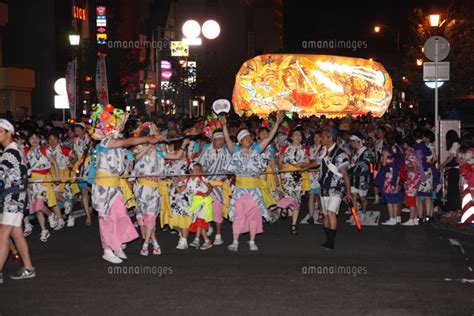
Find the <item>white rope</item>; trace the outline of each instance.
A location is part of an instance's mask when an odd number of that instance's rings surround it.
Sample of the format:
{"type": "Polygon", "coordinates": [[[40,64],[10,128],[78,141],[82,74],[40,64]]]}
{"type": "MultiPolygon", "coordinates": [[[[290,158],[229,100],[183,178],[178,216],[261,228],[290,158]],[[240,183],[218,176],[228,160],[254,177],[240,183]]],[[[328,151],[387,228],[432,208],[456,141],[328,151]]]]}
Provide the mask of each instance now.
{"type": "MultiPolygon", "coordinates": [[[[236,174],[232,173],[224,172],[226,173],[214,173],[192,174],[183,174],[179,175],[159,174],[134,175],[130,175],[124,176],[124,175],[93,177],[75,177],[64,179],[53,178],[52,180],[30,180],[31,178],[28,179],[28,184],[45,183],[52,183],[57,184],[62,183],[66,183],[87,182],[88,180],[103,179],[126,179],[149,178],[156,178],[156,177],[164,179],[164,178],[187,177],[201,176],[205,177],[216,176],[231,176],[236,174]]],[[[261,172],[260,175],[280,174],[284,173],[305,172],[300,170],[282,170],[278,171],[266,172],[261,172]]],[[[304,170],[310,172],[315,172],[319,169],[304,170]]]]}

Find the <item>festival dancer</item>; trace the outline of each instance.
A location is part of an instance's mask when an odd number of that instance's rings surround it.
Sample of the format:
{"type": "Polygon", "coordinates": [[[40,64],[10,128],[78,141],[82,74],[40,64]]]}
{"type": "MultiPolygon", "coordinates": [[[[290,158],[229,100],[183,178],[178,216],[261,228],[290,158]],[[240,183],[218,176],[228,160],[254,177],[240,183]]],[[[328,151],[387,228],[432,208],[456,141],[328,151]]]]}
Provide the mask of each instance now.
{"type": "Polygon", "coordinates": [[[300,171],[309,165],[309,148],[302,145],[303,140],[303,132],[299,127],[291,131],[290,136],[291,144],[282,148],[280,155],[279,164],[280,170],[292,172],[283,172],[281,175],[282,180],[283,198],[278,202],[277,206],[281,208],[281,217],[285,219],[288,214],[288,209],[291,209],[292,214],[291,235],[297,235],[297,222],[302,196],[305,192],[309,190],[309,186],[305,188],[305,180],[309,185],[309,174],[305,171],[300,171]]]}
{"type": "Polygon", "coordinates": [[[213,190],[213,188],[203,176],[202,168],[200,164],[195,162],[190,164],[190,171],[193,176],[189,177],[188,176],[186,189],[188,193],[192,198],[189,208],[189,213],[192,214],[193,222],[189,228],[189,232],[196,233],[195,240],[189,245],[205,251],[213,246],[207,235],[209,227],[208,223],[212,221],[213,212],[212,208],[213,204],[212,197],[209,196],[213,190]],[[202,235],[204,242],[202,246],[200,244],[200,236],[202,235]]]}
{"type": "Polygon", "coordinates": [[[59,145],[59,135],[53,132],[48,135],[48,141],[49,145],[47,149],[50,155],[54,158],[58,165],[59,171],[63,180],[61,183],[53,186],[57,201],[64,204],[65,214],[68,218],[67,223],[67,227],[74,227],[73,206],[73,198],[71,184],[65,180],[71,178],[71,171],[77,160],[77,157],[72,149],[65,146],[59,145]]]}
{"type": "Polygon", "coordinates": [[[436,203],[437,197],[437,193],[440,188],[440,177],[439,172],[435,165],[438,160],[435,149],[435,134],[430,130],[424,130],[423,133],[423,138],[422,136],[423,141],[429,149],[431,153],[426,158],[427,164],[428,162],[428,167],[431,171],[433,180],[433,188],[431,196],[431,203],[425,204],[426,208],[426,216],[423,222],[429,222],[433,220],[434,207],[436,203]]]}
{"type": "Polygon", "coordinates": [[[45,243],[51,235],[47,229],[44,214],[48,215],[50,226],[55,230],[59,230],[63,228],[65,224],[60,211],[53,188],[53,183],[52,172],[54,172],[56,179],[61,183],[61,174],[57,163],[51,153],[47,151],[46,147],[40,146],[40,137],[36,133],[32,133],[29,138],[30,147],[25,147],[25,158],[31,173],[31,182],[28,187],[29,208],[31,214],[36,213],[41,229],[40,240],[45,243]],[[50,207],[54,213],[49,212],[50,207]]]}
{"type": "MultiPolygon", "coordinates": [[[[74,171],[77,177],[82,178],[87,178],[90,169],[90,165],[92,158],[92,141],[88,133],[86,125],[83,123],[78,123],[74,125],[74,130],[76,137],[73,143],[73,149],[79,158],[74,167],[73,173],[74,171]]],[[[86,225],[91,226],[92,221],[91,216],[91,212],[89,204],[89,195],[91,188],[86,181],[82,180],[72,185],[72,191],[73,195],[81,193],[82,200],[86,216],[86,225]]]]}
{"type": "Polygon", "coordinates": [[[446,133],[446,143],[448,151],[448,155],[443,163],[439,167],[443,172],[447,179],[445,182],[447,183],[446,188],[446,196],[447,200],[446,207],[446,212],[449,214],[459,214],[462,209],[460,187],[462,187],[460,184],[460,176],[459,165],[457,159],[456,159],[459,155],[460,145],[461,141],[456,131],[451,130],[446,133]]]}
{"type": "MultiPolygon", "coordinates": [[[[265,173],[261,175],[261,184],[260,188],[272,223],[276,222],[280,217],[277,205],[276,204],[280,197],[279,194],[279,182],[275,173],[278,169],[276,158],[276,148],[272,141],[265,149],[261,154],[262,157],[266,166],[265,173]]],[[[270,129],[266,126],[259,128],[258,137],[259,141],[269,138],[270,129]]],[[[264,121],[264,123],[268,123],[268,121],[264,121]]]]}
{"type": "MultiPolygon", "coordinates": [[[[164,153],[160,147],[152,144],[142,144],[134,148],[136,163],[131,175],[132,179],[136,179],[134,186],[134,193],[136,201],[136,208],[137,220],[140,227],[142,237],[144,241],[140,251],[140,255],[148,256],[149,252],[149,246],[152,245],[152,251],[153,255],[161,255],[161,249],[156,238],[156,219],[160,212],[162,203],[162,198],[159,189],[161,178],[165,173],[165,159],[177,159],[181,156],[180,152],[174,154],[164,153]]],[[[155,136],[159,134],[155,124],[149,122],[142,124],[139,128],[138,137],[155,136]]]]}
{"type": "Polygon", "coordinates": [[[228,171],[236,174],[236,184],[230,204],[229,216],[231,221],[233,221],[233,243],[227,247],[230,251],[238,251],[239,238],[240,234],[250,232],[250,239],[249,246],[251,251],[257,251],[258,247],[255,243],[255,235],[263,232],[262,216],[268,221],[270,220],[266,208],[260,188],[260,174],[266,167],[260,154],[264,150],[274,137],[284,117],[284,112],[279,112],[276,123],[273,127],[268,138],[259,143],[254,143],[250,132],[246,129],[241,130],[237,135],[238,145],[234,145],[230,137],[227,127],[227,121],[225,117],[222,118],[224,135],[227,147],[232,154],[227,170],[228,171]]]}
{"type": "MultiPolygon", "coordinates": [[[[385,146],[384,140],[385,136],[385,131],[383,127],[380,126],[376,129],[375,136],[374,150],[375,154],[375,162],[374,179],[381,168],[382,153],[383,149],[385,146]]],[[[374,191],[375,199],[374,204],[380,204],[380,192],[379,188],[375,185],[374,186],[374,191]]]]}
{"type": "Polygon", "coordinates": [[[3,268],[8,257],[10,238],[13,238],[24,265],[18,272],[9,277],[16,280],[36,277],[35,269],[32,264],[27,243],[22,230],[22,225],[23,213],[26,206],[26,199],[25,182],[27,174],[27,168],[17,145],[13,140],[13,136],[15,132],[14,126],[8,121],[4,119],[0,119],[0,142],[4,149],[0,157],[0,198],[1,202],[0,223],[0,284],[3,284],[3,268]]]}
{"type": "Polygon", "coordinates": [[[401,223],[401,225],[408,226],[414,226],[418,225],[417,202],[417,195],[419,188],[421,178],[419,170],[419,164],[413,147],[415,143],[414,139],[410,137],[406,137],[404,142],[405,158],[405,164],[407,172],[407,180],[405,183],[405,203],[406,207],[410,210],[409,220],[405,222],[401,223]]]}
{"type": "Polygon", "coordinates": [[[61,140],[61,145],[64,146],[69,147],[67,148],[73,149],[74,145],[74,142],[76,138],[76,134],[74,130],[74,126],[68,123],[64,125],[65,133],[62,135],[61,140]]]}
{"type": "Polygon", "coordinates": [[[189,212],[189,208],[191,201],[191,197],[186,189],[187,188],[186,175],[187,175],[190,161],[187,158],[187,153],[186,146],[188,146],[188,140],[185,139],[184,142],[176,141],[166,147],[166,152],[172,154],[177,153],[179,154],[179,158],[175,160],[167,161],[167,174],[170,176],[171,180],[168,187],[168,192],[170,208],[169,207],[170,217],[166,216],[167,223],[172,230],[177,230],[179,234],[179,240],[176,249],[183,250],[188,249],[187,236],[188,238],[189,227],[192,222],[192,217],[189,212]]]}
{"type": "Polygon", "coordinates": [[[368,204],[367,195],[369,188],[370,167],[371,161],[370,153],[364,145],[364,138],[362,134],[357,131],[350,136],[351,146],[353,148],[354,152],[351,158],[351,163],[350,176],[352,185],[351,190],[355,200],[357,200],[357,195],[360,199],[362,209],[360,218],[363,222],[365,218],[368,204]]]}
{"type": "Polygon", "coordinates": [[[310,170],[310,183],[309,208],[308,206],[309,211],[307,215],[299,224],[304,224],[322,222],[322,213],[320,213],[321,206],[321,201],[320,197],[321,191],[320,185],[321,167],[322,159],[325,154],[325,147],[321,143],[321,131],[316,131],[313,136],[313,144],[310,148],[310,164],[305,167],[304,170],[310,170]],[[321,220],[319,219],[321,214],[321,220]]]}
{"type": "Polygon", "coordinates": [[[104,253],[102,259],[117,264],[127,258],[122,248],[123,245],[137,238],[138,235],[128,215],[125,204],[129,199],[133,198],[125,178],[121,177],[125,171],[125,148],[145,143],[155,144],[164,138],[160,136],[151,136],[123,139],[120,134],[128,118],[128,114],[119,109],[115,109],[109,104],[104,107],[99,105],[94,109],[93,116],[94,131],[93,138],[101,142],[96,146],[96,156],[95,161],[96,177],[92,187],[92,205],[99,214],[99,229],[104,253]]]}
{"type": "MultiPolygon", "coordinates": [[[[16,143],[21,155],[22,161],[24,161],[25,146],[27,139],[27,138],[24,134],[20,134],[16,133],[13,138],[13,141],[16,143]]],[[[24,225],[23,236],[27,237],[31,234],[33,230],[33,226],[30,222],[29,217],[29,212],[28,207],[25,207],[24,212],[23,221],[24,225]]]]}
{"type": "Polygon", "coordinates": [[[399,206],[400,196],[400,171],[404,162],[404,158],[403,153],[399,146],[396,144],[397,136],[396,132],[388,132],[386,135],[386,145],[382,153],[382,159],[381,163],[382,167],[378,173],[374,183],[382,190],[382,202],[387,204],[389,219],[381,224],[383,225],[395,225],[401,222],[399,206]]]}
{"type": "Polygon", "coordinates": [[[423,140],[423,130],[419,129],[416,129],[413,135],[415,139],[414,149],[418,162],[420,172],[421,180],[418,191],[418,195],[417,204],[419,223],[423,223],[429,221],[433,211],[433,201],[432,199],[435,187],[439,181],[438,175],[432,162],[435,161],[436,158],[433,152],[423,140]],[[423,215],[423,204],[426,209],[426,219],[423,215]]]}
{"type": "Polygon", "coordinates": [[[320,246],[328,250],[333,250],[337,231],[337,216],[341,202],[344,196],[347,201],[351,201],[354,206],[355,201],[351,191],[351,186],[348,172],[348,168],[350,164],[349,159],[345,151],[336,145],[337,131],[333,126],[326,126],[322,131],[322,136],[321,140],[326,149],[326,154],[322,161],[320,186],[321,184],[321,205],[324,218],[323,219],[324,228],[327,241],[320,246]]]}
{"type": "Polygon", "coordinates": [[[206,177],[213,188],[211,195],[213,202],[213,220],[216,226],[216,233],[213,245],[223,245],[222,232],[222,227],[223,217],[227,217],[230,199],[230,188],[227,176],[222,173],[226,172],[226,167],[230,159],[231,155],[224,142],[224,135],[222,129],[215,129],[212,135],[212,143],[204,146],[200,156],[197,161],[202,167],[205,174],[213,174],[206,177]]]}

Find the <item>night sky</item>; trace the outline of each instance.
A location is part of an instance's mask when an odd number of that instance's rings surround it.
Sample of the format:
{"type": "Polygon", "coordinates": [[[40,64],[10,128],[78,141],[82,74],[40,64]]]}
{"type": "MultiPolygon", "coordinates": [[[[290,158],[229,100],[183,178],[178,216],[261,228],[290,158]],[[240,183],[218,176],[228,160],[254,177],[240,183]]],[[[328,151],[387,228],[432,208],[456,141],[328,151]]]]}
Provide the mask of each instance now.
{"type": "Polygon", "coordinates": [[[393,67],[396,61],[396,38],[388,31],[384,30],[377,34],[373,32],[373,25],[378,24],[384,24],[390,27],[395,34],[399,29],[401,46],[410,34],[407,18],[415,6],[427,7],[427,1],[404,0],[364,1],[341,2],[337,1],[314,1],[310,2],[295,0],[285,2],[285,46],[288,52],[297,52],[340,55],[369,58],[379,61],[387,68],[393,67]],[[316,50],[304,49],[302,41],[317,41],[320,40],[353,41],[365,41],[367,47],[356,50],[348,49],[328,49],[316,50]]]}

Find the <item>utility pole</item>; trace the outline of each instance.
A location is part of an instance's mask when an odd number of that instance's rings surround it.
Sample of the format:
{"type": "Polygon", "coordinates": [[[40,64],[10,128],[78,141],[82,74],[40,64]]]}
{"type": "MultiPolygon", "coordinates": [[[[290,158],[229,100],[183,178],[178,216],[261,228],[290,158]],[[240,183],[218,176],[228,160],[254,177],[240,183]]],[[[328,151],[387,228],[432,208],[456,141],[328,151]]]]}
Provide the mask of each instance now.
{"type": "Polygon", "coordinates": [[[161,107],[162,94],[161,85],[161,47],[161,38],[162,40],[161,33],[161,27],[162,26],[158,25],[157,30],[156,42],[155,57],[156,81],[157,85],[156,86],[156,95],[157,99],[155,101],[155,113],[158,114],[158,103],[161,107]]]}

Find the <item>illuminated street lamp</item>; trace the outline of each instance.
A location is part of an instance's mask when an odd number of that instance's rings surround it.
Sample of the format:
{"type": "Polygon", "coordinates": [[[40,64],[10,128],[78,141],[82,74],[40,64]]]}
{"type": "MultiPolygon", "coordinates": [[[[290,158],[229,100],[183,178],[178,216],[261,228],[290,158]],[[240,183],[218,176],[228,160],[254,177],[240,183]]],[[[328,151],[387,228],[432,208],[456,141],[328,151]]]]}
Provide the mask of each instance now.
{"type": "Polygon", "coordinates": [[[429,15],[430,26],[434,27],[438,27],[440,22],[440,15],[438,14],[433,14],[429,15]]]}
{"type": "Polygon", "coordinates": [[[417,66],[422,66],[423,64],[423,59],[417,59],[416,62],[417,66]]]}
{"type": "Polygon", "coordinates": [[[189,20],[185,22],[182,27],[182,31],[186,38],[192,39],[197,38],[198,38],[201,32],[201,27],[199,23],[197,21],[193,20],[189,20]]]}
{"type": "Polygon", "coordinates": [[[220,27],[218,23],[216,21],[212,20],[208,20],[203,24],[202,28],[202,32],[205,38],[206,37],[208,39],[214,39],[218,37],[220,33],[220,27]]]}
{"type": "Polygon", "coordinates": [[[208,39],[214,39],[218,37],[220,33],[220,25],[214,20],[208,20],[203,23],[202,27],[197,21],[193,20],[188,20],[183,24],[182,29],[182,33],[186,37],[182,40],[190,45],[201,45],[201,38],[199,37],[202,31],[203,36],[208,39]]]}
{"type": "Polygon", "coordinates": [[[80,42],[80,35],[76,33],[71,33],[69,36],[69,41],[71,46],[78,46],[80,42]]]}
{"type": "MultiPolygon", "coordinates": [[[[197,21],[193,20],[187,20],[182,26],[182,32],[184,36],[181,42],[191,45],[201,45],[203,40],[199,37],[201,33],[207,39],[211,40],[215,39],[219,36],[220,32],[220,27],[219,23],[214,20],[207,20],[201,25],[197,21]]],[[[188,64],[187,59],[180,62],[181,66],[186,69],[186,74],[188,71],[188,64]]],[[[183,108],[183,114],[185,111],[183,108]]]]}
{"type": "Polygon", "coordinates": [[[399,76],[400,60],[400,35],[399,30],[395,33],[391,28],[386,25],[382,24],[377,24],[379,25],[375,25],[373,29],[375,33],[380,33],[382,29],[383,28],[384,28],[390,32],[394,37],[396,41],[396,50],[397,54],[396,69],[396,76],[397,80],[399,76]]]}
{"type": "Polygon", "coordinates": [[[84,105],[80,103],[81,90],[80,83],[77,79],[78,77],[81,78],[82,76],[79,71],[80,70],[79,65],[79,60],[78,56],[80,53],[80,35],[77,31],[73,30],[73,31],[69,33],[69,42],[72,48],[73,52],[74,62],[75,68],[73,82],[74,80],[75,91],[75,95],[73,98],[73,104],[70,105],[73,109],[71,113],[71,117],[75,117],[76,113],[79,109],[84,107],[84,105]]]}

